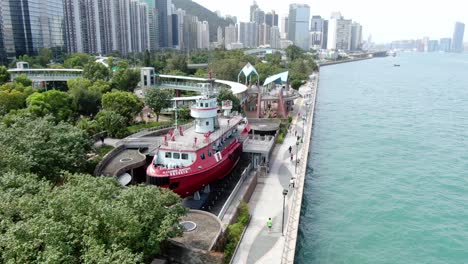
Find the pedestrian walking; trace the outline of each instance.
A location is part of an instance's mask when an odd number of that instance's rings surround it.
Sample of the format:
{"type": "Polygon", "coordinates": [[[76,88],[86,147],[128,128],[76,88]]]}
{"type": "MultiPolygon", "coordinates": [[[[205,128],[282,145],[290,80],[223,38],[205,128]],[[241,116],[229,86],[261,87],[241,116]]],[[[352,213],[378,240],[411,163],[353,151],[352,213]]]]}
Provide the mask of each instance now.
{"type": "Polygon", "coordinates": [[[295,132],[295,136],[297,136],[297,129],[295,132]]]}
{"type": "Polygon", "coordinates": [[[293,154],[291,154],[291,163],[293,160],[293,154]]]}
{"type": "Polygon", "coordinates": [[[293,152],[292,151],[292,146],[290,146],[289,149],[289,153],[293,152]]]}
{"type": "Polygon", "coordinates": [[[270,217],[267,222],[268,231],[270,234],[272,227],[272,223],[273,225],[272,220],[270,217]]]}
{"type": "Polygon", "coordinates": [[[100,135],[100,139],[103,146],[104,145],[104,141],[105,139],[104,135],[100,135]]]}
{"type": "Polygon", "coordinates": [[[290,181],[289,187],[292,188],[290,187],[295,188],[295,181],[293,176],[290,180],[290,181]]]}

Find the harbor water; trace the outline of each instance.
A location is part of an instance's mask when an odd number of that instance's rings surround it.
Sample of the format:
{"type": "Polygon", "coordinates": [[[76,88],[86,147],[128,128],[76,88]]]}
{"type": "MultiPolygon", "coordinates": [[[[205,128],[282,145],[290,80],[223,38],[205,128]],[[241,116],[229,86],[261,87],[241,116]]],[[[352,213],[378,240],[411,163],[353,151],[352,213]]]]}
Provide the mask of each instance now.
{"type": "Polygon", "coordinates": [[[468,54],[416,53],[402,53],[397,56],[322,67],[315,112],[312,140],[305,186],[296,256],[296,263],[390,263],[394,264],[405,263],[468,263],[468,54]]]}

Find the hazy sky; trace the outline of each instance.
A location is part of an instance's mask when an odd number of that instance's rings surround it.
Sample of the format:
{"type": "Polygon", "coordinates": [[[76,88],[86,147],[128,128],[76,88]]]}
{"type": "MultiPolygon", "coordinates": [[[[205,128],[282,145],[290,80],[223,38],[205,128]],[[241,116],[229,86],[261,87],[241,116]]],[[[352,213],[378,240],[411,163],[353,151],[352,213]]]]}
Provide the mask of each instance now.
{"type": "MultiPolygon", "coordinates": [[[[320,15],[328,20],[332,11],[340,11],[345,18],[361,23],[363,27],[363,36],[366,40],[371,33],[373,41],[378,43],[389,42],[393,40],[421,38],[425,36],[435,39],[443,37],[452,37],[455,21],[468,23],[468,0],[390,0],[386,1],[378,0],[336,0],[306,1],[282,0],[256,0],[259,7],[265,11],[274,10],[279,14],[280,18],[288,13],[290,3],[305,3],[311,7],[311,15],[320,15]]],[[[237,16],[239,21],[248,21],[249,15],[249,8],[253,1],[249,0],[192,0],[214,11],[219,10],[224,15],[228,14],[237,16]]]]}

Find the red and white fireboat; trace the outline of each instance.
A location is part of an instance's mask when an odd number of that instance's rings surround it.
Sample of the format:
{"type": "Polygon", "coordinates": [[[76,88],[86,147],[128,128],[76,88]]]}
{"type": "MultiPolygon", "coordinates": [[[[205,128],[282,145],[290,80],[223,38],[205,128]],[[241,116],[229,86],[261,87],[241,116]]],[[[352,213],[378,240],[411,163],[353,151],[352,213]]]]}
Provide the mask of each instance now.
{"type": "Polygon", "coordinates": [[[236,113],[231,113],[232,107],[232,102],[228,100],[222,102],[223,115],[218,116],[218,107],[216,98],[204,94],[191,108],[191,115],[195,120],[191,127],[178,126],[164,137],[164,142],[156,150],[154,158],[147,170],[146,183],[170,189],[184,198],[206,187],[214,181],[222,179],[232,171],[239,161],[242,153],[242,144],[239,140],[242,133],[247,134],[250,126],[241,124],[244,118],[236,113]]]}

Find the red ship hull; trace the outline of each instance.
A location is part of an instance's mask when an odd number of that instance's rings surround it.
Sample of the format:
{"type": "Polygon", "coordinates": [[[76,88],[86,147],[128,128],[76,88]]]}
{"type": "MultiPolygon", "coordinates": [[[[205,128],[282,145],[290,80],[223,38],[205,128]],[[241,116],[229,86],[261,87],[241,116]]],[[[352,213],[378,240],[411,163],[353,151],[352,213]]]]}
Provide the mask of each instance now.
{"type": "MultiPolygon", "coordinates": [[[[168,176],[155,174],[158,170],[153,168],[148,168],[147,175],[147,183],[170,189],[184,198],[202,189],[206,186],[215,181],[222,179],[232,171],[239,161],[242,153],[242,143],[235,140],[221,152],[222,156],[221,160],[215,162],[214,158],[203,161],[200,161],[189,167],[179,169],[182,170],[188,170],[188,172],[180,175],[172,175],[168,176]]],[[[179,174],[173,170],[168,172],[172,174],[179,174]]],[[[212,147],[209,146],[201,150],[202,151],[212,147]]]]}

